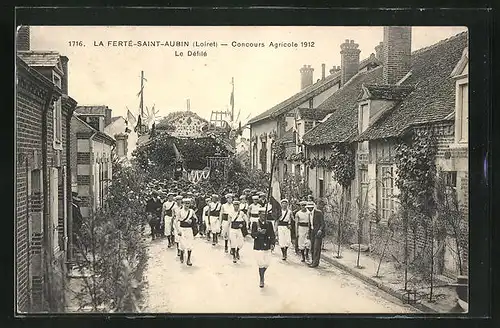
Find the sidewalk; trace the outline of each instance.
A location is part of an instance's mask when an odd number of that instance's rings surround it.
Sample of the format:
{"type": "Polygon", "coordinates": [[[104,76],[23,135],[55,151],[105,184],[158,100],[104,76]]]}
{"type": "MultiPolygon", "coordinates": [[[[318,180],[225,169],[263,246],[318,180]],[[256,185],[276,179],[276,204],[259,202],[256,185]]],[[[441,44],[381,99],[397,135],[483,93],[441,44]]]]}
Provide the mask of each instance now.
{"type": "MultiPolygon", "coordinates": [[[[322,260],[331,264],[347,272],[369,284],[374,286],[399,299],[403,302],[408,297],[404,292],[404,273],[403,269],[396,269],[393,262],[385,260],[380,264],[379,277],[375,277],[379,263],[379,257],[373,254],[369,256],[367,252],[360,254],[360,268],[356,267],[358,254],[356,250],[351,249],[346,245],[341,245],[341,258],[337,258],[337,246],[331,241],[325,239],[324,246],[325,250],[322,251],[322,260]]],[[[423,312],[438,313],[449,313],[456,305],[457,295],[454,287],[442,286],[452,282],[452,281],[446,277],[436,276],[434,286],[441,286],[433,288],[433,302],[429,302],[429,295],[417,295],[417,301],[412,306],[423,312]]],[[[412,273],[408,272],[408,280],[411,279],[412,283],[408,283],[409,289],[413,286],[428,286],[428,284],[419,284],[418,280],[412,273]]],[[[430,289],[418,289],[418,294],[429,293],[430,289]]]]}

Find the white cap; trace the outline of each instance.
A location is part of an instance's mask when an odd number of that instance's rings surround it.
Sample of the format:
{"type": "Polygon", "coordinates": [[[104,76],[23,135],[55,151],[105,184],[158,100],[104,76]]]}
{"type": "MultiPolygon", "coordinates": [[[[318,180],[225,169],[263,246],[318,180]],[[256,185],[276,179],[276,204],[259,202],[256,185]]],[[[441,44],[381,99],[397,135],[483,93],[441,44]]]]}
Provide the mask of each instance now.
{"type": "Polygon", "coordinates": [[[193,202],[192,201],[192,199],[190,198],[185,198],[181,200],[185,203],[193,202]]]}
{"type": "Polygon", "coordinates": [[[258,200],[259,198],[259,196],[255,195],[253,196],[252,197],[253,200],[258,200]]]}

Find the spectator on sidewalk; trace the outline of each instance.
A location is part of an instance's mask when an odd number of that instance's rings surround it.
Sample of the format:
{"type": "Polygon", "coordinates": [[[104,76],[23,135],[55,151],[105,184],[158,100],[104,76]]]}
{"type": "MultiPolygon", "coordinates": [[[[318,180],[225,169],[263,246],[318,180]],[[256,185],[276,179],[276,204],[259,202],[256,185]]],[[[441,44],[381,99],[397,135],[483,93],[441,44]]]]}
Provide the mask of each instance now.
{"type": "MultiPolygon", "coordinates": [[[[320,261],[322,245],[322,242],[325,235],[325,225],[324,216],[322,210],[324,207],[322,202],[318,202],[317,207],[312,209],[311,216],[311,235],[310,233],[312,255],[312,259],[310,267],[314,268],[318,267],[320,261]]],[[[311,203],[310,206],[314,206],[311,203]]]]}
{"type": "Polygon", "coordinates": [[[152,240],[154,240],[159,232],[160,224],[160,220],[162,207],[162,203],[158,197],[158,193],[155,191],[153,191],[150,199],[148,199],[146,206],[145,211],[147,215],[148,222],[151,228],[151,232],[152,240]]]}

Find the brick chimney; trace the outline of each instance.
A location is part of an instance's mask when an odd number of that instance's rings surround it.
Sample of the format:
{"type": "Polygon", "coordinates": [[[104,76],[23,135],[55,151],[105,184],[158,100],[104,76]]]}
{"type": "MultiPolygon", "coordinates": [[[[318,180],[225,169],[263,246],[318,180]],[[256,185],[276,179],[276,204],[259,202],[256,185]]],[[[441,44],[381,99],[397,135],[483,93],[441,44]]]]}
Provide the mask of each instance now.
{"type": "Polygon", "coordinates": [[[30,30],[29,26],[25,26],[23,25],[18,27],[16,41],[16,49],[19,51],[29,51],[30,49],[30,30]]]}
{"type": "Polygon", "coordinates": [[[359,44],[353,42],[355,41],[346,39],[344,43],[341,46],[341,85],[343,85],[348,81],[356,74],[358,73],[359,69],[360,55],[359,44]]]}
{"type": "Polygon", "coordinates": [[[310,68],[312,67],[309,65],[305,65],[300,69],[301,77],[301,90],[313,84],[313,74],[314,68],[310,68]]]}
{"type": "Polygon", "coordinates": [[[323,63],[322,66],[322,80],[326,79],[325,78],[325,74],[326,74],[325,72],[326,68],[326,64],[323,63]]]}
{"type": "Polygon", "coordinates": [[[382,61],[383,59],[383,47],[384,43],[382,42],[380,42],[375,48],[375,56],[378,60],[382,61]]]}
{"type": "Polygon", "coordinates": [[[410,71],[411,65],[411,27],[403,26],[386,26],[384,29],[384,47],[383,70],[383,82],[386,84],[395,84],[405,76],[410,71]]]}
{"type": "Polygon", "coordinates": [[[61,64],[63,71],[64,75],[62,78],[62,93],[66,95],[68,95],[68,61],[69,61],[68,57],[64,56],[61,56],[61,64]]]}
{"type": "Polygon", "coordinates": [[[105,111],[105,116],[104,125],[105,127],[109,125],[111,122],[111,120],[112,110],[106,106],[105,111]]]}
{"type": "Polygon", "coordinates": [[[332,74],[333,74],[341,70],[340,66],[333,66],[332,69],[329,70],[329,73],[332,74]]]}

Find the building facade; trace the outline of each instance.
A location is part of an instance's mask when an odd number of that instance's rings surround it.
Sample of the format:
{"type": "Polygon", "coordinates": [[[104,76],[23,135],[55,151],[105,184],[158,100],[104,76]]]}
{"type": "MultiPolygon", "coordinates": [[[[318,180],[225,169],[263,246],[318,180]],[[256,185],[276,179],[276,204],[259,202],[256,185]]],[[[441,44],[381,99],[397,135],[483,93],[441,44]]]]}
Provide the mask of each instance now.
{"type": "Polygon", "coordinates": [[[300,81],[301,91],[250,120],[248,124],[250,128],[250,146],[251,168],[260,169],[266,172],[270,172],[271,164],[271,146],[274,141],[280,141],[287,144],[287,157],[278,161],[279,176],[283,176],[284,172],[300,175],[306,177],[307,169],[300,160],[303,156],[302,137],[308,130],[312,128],[329,114],[327,111],[317,110],[322,104],[358,73],[370,70],[381,63],[375,54],[360,62],[360,54],[359,45],[352,40],[346,40],[341,46],[341,66],[334,66],[330,71],[330,76],[325,74],[325,64],[322,64],[322,76],[314,84],[313,79],[314,68],[309,65],[304,65],[299,71],[301,77],[300,81]]]}
{"type": "MultiPolygon", "coordinates": [[[[384,27],[384,34],[382,66],[364,74],[359,75],[319,107],[332,113],[326,120],[305,134],[304,141],[307,146],[307,158],[327,156],[333,145],[343,145],[353,150],[355,173],[349,190],[353,220],[358,216],[359,207],[354,204],[366,204],[366,210],[374,212],[383,225],[397,211],[399,190],[396,185],[398,175],[395,157],[395,146],[402,140],[407,140],[412,133],[424,130],[431,130],[438,141],[438,152],[435,164],[451,186],[457,190],[459,201],[466,206],[468,196],[467,187],[467,131],[468,100],[467,91],[467,34],[463,33],[417,51],[411,52],[411,27],[384,27]]],[[[324,194],[324,181],[334,185],[335,178],[323,167],[310,170],[313,176],[308,182],[316,197],[324,194]]],[[[423,231],[419,231],[412,246],[419,248],[431,242],[423,231]]],[[[444,257],[445,266],[444,271],[455,272],[450,258],[452,251],[445,248],[444,257]]],[[[368,231],[369,222],[363,222],[363,243],[370,243],[368,231]]]]}
{"type": "Polygon", "coordinates": [[[70,156],[68,123],[77,102],[68,96],[68,58],[52,51],[30,51],[29,27],[22,27],[18,30],[17,41],[16,76],[16,186],[16,220],[17,224],[16,245],[17,307],[20,312],[60,311],[64,310],[64,294],[66,262],[68,258],[68,223],[71,217],[71,193],[69,181],[70,173],[67,165],[70,156]]]}
{"type": "Polygon", "coordinates": [[[78,106],[72,119],[71,128],[74,132],[76,136],[76,143],[74,151],[77,153],[76,162],[72,163],[76,173],[77,187],[77,192],[82,201],[80,208],[83,218],[88,217],[105,204],[106,194],[107,189],[111,183],[112,175],[112,154],[116,143],[115,139],[104,132],[105,126],[111,122],[111,110],[105,106],[78,106]]]}

